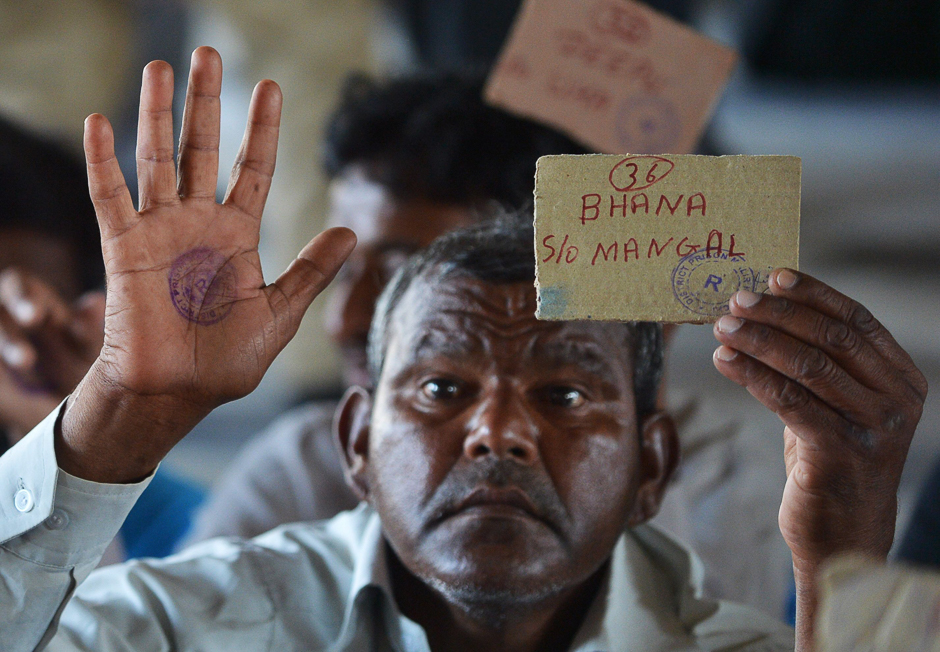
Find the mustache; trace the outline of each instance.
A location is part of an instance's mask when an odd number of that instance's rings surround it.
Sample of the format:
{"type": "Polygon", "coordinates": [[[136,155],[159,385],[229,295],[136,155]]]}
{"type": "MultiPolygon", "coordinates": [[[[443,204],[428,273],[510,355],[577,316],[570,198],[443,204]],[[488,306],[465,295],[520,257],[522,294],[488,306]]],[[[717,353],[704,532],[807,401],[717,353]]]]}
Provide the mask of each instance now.
{"type": "Polygon", "coordinates": [[[509,460],[489,459],[453,467],[427,503],[426,512],[429,516],[428,523],[433,526],[457,512],[461,504],[479,487],[491,487],[496,489],[511,488],[523,491],[535,509],[535,516],[544,521],[552,528],[569,520],[569,515],[551,481],[544,473],[539,473],[532,468],[509,460]]]}

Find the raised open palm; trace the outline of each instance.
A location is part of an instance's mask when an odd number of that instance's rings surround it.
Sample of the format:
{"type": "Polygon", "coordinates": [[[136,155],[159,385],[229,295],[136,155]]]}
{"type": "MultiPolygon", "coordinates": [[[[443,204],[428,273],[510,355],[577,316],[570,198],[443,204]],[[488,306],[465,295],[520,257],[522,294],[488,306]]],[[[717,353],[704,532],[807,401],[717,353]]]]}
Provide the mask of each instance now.
{"type": "MultiPolygon", "coordinates": [[[[331,229],[311,240],[291,266],[271,285],[264,284],[257,248],[260,220],[275,166],[281,98],[277,84],[262,80],[256,87],[250,105],[248,127],[222,204],[214,201],[218,172],[221,58],[211,47],[194,51],[179,148],[178,171],[173,157],[172,68],[164,62],[152,62],[144,70],[139,113],[137,167],[140,205],[136,211],[114,154],[113,134],[104,116],[92,115],[86,121],[85,144],[90,189],[102,234],[102,247],[108,280],[104,346],[89,375],[95,377],[98,399],[107,386],[107,402],[145,401],[144,406],[187,413],[177,420],[157,409],[152,422],[164,455],[185,431],[220,403],[243,396],[255,388],[273,360],[295,333],[306,308],[329,282],[353,247],[356,239],[348,229],[331,229]],[[164,443],[159,426],[164,417],[176,427],[168,428],[164,443]]],[[[65,430],[67,444],[88,438],[74,437],[76,423],[85,429],[99,417],[70,422],[65,430]]],[[[87,392],[80,385],[76,401],[80,403],[87,392]]]]}

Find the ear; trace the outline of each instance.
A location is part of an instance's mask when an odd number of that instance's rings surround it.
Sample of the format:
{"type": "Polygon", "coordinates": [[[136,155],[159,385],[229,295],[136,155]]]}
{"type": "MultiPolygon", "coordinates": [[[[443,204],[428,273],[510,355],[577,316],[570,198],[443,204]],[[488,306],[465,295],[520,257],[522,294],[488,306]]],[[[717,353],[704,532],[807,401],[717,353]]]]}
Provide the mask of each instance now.
{"type": "Polygon", "coordinates": [[[654,412],[643,419],[641,426],[640,457],[639,473],[643,479],[637,491],[628,525],[632,527],[648,521],[658,513],[666,488],[678,465],[680,456],[678,437],[674,421],[666,412],[654,412]]]}
{"type": "Polygon", "coordinates": [[[368,391],[358,386],[353,386],[346,391],[339,405],[334,421],[334,429],[335,439],[339,447],[346,482],[360,500],[369,500],[369,486],[367,476],[372,399],[368,391]]]}

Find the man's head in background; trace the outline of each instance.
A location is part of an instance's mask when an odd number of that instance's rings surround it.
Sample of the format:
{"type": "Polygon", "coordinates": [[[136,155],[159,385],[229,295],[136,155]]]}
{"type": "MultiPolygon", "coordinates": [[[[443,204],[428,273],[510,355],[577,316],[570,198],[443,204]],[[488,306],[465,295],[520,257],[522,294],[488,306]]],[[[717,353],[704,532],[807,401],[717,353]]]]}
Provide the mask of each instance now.
{"type": "Polygon", "coordinates": [[[25,434],[72,390],[100,349],[104,309],[104,293],[90,293],[77,302],[78,295],[102,287],[104,279],[99,233],[83,163],[59,147],[0,119],[0,446],[0,450],[25,434]],[[36,328],[54,320],[67,321],[81,331],[58,328],[23,331],[25,322],[36,328]],[[48,351],[69,353],[49,356],[48,351]],[[45,351],[39,363],[37,351],[45,351]]]}
{"type": "Polygon", "coordinates": [[[662,330],[657,323],[537,322],[535,312],[533,237],[530,219],[489,223],[447,235],[410,260],[381,296],[373,323],[369,353],[376,388],[372,394],[357,388],[349,392],[337,420],[350,483],[381,515],[386,536],[404,570],[401,582],[418,579],[409,589],[474,609],[499,610],[565,602],[596,577],[625,526],[643,523],[654,515],[678,457],[674,426],[655,406],[663,360],[662,330]]]}
{"type": "Polygon", "coordinates": [[[97,224],[93,207],[88,195],[87,177],[82,162],[56,145],[28,133],[0,118],[0,269],[15,266],[33,273],[59,291],[66,300],[73,300],[82,293],[103,286],[104,274],[97,224]]]}
{"type": "Polygon", "coordinates": [[[443,233],[478,222],[493,202],[514,210],[531,204],[536,160],[546,154],[587,153],[584,148],[554,130],[487,105],[482,100],[483,75],[427,74],[378,83],[361,76],[351,78],[326,130],[325,168],[330,177],[330,223],[353,228],[360,241],[335,281],[327,310],[327,328],[343,352],[345,383],[366,385],[369,380],[366,356],[367,337],[375,302],[383,287],[408,256],[425,247],[443,233]]]}

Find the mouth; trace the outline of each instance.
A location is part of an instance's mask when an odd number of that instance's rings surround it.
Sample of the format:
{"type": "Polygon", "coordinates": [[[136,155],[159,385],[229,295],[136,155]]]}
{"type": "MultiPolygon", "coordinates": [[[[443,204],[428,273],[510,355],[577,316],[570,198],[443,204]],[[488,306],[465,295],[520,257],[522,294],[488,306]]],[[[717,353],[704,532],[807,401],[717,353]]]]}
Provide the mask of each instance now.
{"type": "Polygon", "coordinates": [[[497,518],[525,518],[541,520],[541,516],[532,502],[522,490],[514,487],[499,487],[483,486],[475,489],[454,508],[447,516],[453,516],[462,515],[497,518]]]}

